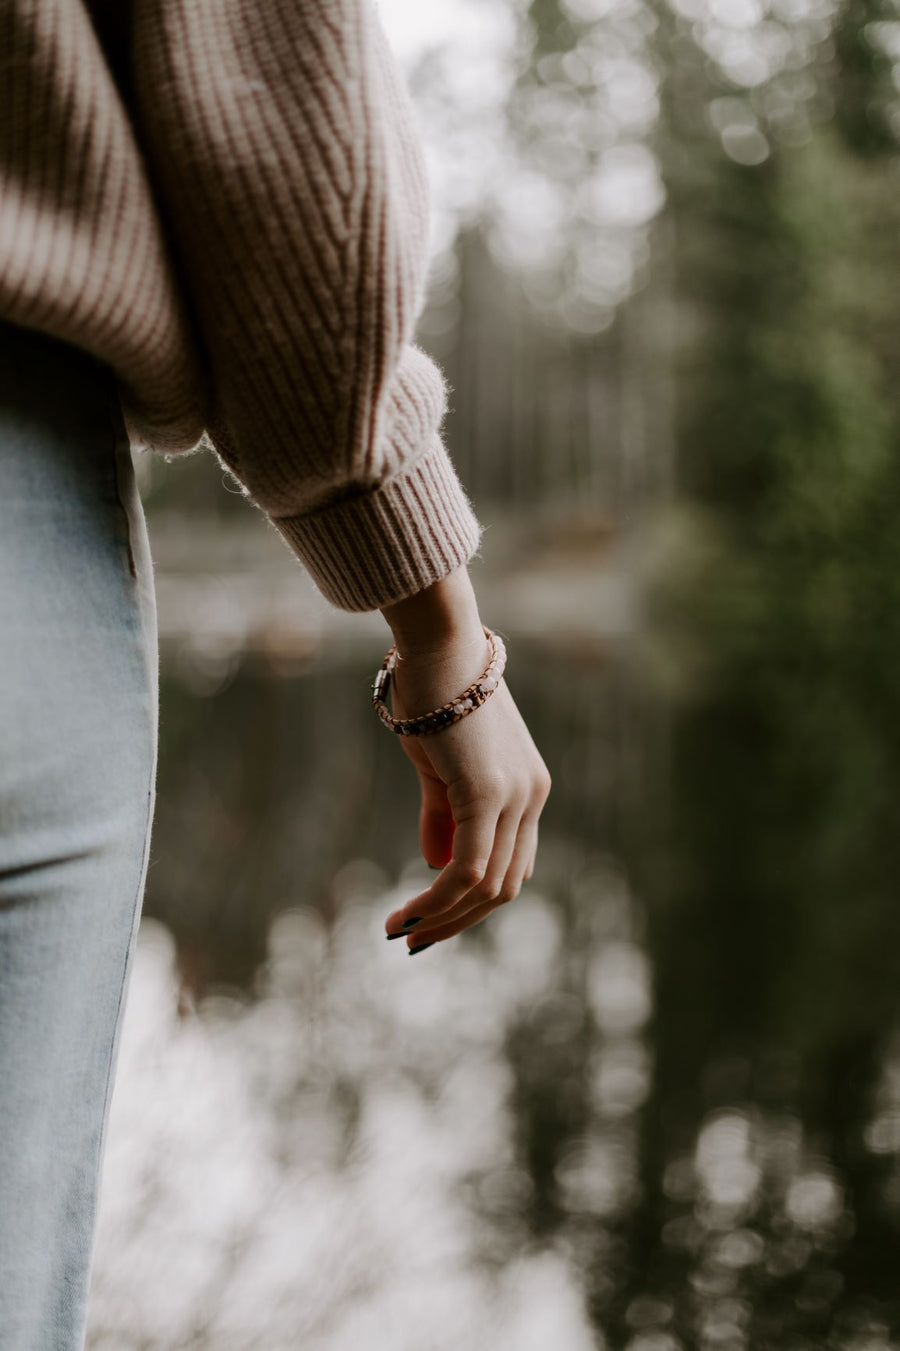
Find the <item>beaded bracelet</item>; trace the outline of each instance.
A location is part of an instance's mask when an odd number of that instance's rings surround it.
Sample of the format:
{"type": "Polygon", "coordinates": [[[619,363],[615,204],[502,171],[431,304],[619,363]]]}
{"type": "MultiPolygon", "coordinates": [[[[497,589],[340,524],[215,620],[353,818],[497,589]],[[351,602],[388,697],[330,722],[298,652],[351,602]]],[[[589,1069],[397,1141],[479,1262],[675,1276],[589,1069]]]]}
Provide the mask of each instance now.
{"type": "Polygon", "coordinates": [[[484,632],[491,645],[491,659],[483,674],[459,695],[444,705],[425,714],[410,718],[394,718],[387,709],[386,700],[398,656],[395,644],[386,655],[373,683],[373,703],[379,718],[398,735],[426,735],[439,731],[456,722],[483,704],[498,687],[506,665],[506,649],[500,636],[485,627],[484,632]]]}

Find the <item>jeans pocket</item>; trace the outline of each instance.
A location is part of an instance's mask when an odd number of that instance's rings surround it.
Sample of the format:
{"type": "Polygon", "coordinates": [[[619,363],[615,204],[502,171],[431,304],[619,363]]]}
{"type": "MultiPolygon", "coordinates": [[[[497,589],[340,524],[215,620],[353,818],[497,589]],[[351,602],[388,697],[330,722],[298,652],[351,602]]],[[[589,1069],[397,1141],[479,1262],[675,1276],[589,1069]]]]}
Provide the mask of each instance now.
{"type": "Polygon", "coordinates": [[[133,453],[116,387],[110,397],[109,412],[113,429],[114,480],[117,497],[116,531],[133,585],[131,598],[135,614],[143,632],[144,653],[154,701],[158,699],[159,642],[154,567],[147,524],[133,459],[133,453]]]}
{"type": "Polygon", "coordinates": [[[143,516],[136,483],[131,448],[117,392],[114,388],[110,396],[109,410],[113,431],[113,466],[115,486],[119,509],[118,518],[118,536],[124,549],[130,575],[137,580],[134,541],[134,531],[143,528],[143,516]],[[140,523],[136,518],[136,512],[141,514],[140,523]]]}

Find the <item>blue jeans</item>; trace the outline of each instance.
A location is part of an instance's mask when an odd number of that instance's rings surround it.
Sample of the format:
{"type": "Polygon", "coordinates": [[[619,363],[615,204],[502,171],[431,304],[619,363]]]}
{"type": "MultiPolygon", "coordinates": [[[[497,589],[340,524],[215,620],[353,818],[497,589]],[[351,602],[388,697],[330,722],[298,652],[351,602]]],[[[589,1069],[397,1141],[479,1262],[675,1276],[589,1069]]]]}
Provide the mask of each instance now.
{"type": "Polygon", "coordinates": [[[155,795],[158,705],[158,657],[153,573],[144,518],[113,380],[108,371],[83,353],[38,335],[0,324],[0,1346],[3,1351],[77,1351],[83,1344],[98,1179],[121,1017],[143,892],[155,795]]]}

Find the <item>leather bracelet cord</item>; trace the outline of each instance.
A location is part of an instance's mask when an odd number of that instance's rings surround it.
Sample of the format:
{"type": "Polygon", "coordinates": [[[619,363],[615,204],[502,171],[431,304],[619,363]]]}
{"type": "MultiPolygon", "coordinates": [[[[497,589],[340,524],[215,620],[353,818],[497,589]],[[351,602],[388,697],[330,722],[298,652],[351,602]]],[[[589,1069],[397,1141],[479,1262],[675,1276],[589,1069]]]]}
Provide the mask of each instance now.
{"type": "Polygon", "coordinates": [[[487,667],[481,676],[456,697],[440,707],[422,715],[400,719],[392,716],[387,708],[386,699],[398,657],[396,644],[387,653],[373,683],[373,703],[377,714],[384,724],[399,735],[428,735],[446,728],[480,707],[498,687],[506,665],[506,649],[501,637],[485,627],[484,632],[491,645],[491,657],[487,667]]]}

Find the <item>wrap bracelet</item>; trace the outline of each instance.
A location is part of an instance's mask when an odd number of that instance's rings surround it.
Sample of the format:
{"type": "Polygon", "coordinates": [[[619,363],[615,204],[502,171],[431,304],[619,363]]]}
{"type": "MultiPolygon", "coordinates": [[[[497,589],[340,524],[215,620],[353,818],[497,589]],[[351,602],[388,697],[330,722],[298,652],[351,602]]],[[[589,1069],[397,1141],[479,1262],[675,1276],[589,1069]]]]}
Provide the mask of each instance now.
{"type": "Polygon", "coordinates": [[[396,644],[387,653],[373,683],[373,703],[377,714],[384,724],[398,735],[428,735],[452,725],[485,703],[498,687],[506,665],[506,649],[501,637],[485,627],[484,632],[491,645],[491,658],[483,674],[460,694],[439,708],[415,717],[394,718],[387,708],[386,699],[398,657],[396,644]]]}

